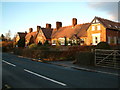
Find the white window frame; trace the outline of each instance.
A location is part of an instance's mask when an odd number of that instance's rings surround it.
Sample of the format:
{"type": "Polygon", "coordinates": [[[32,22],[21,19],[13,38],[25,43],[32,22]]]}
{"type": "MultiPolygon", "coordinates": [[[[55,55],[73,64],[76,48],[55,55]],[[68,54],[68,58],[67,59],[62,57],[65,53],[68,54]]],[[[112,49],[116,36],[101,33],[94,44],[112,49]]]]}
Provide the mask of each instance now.
{"type": "Polygon", "coordinates": [[[61,45],[65,45],[65,38],[59,38],[59,40],[61,45]]]}
{"type": "Polygon", "coordinates": [[[97,34],[92,34],[92,43],[93,45],[97,45],[101,40],[100,41],[101,34],[99,33],[95,33],[97,34]],[[96,36],[97,38],[96,40],[95,38],[96,36]],[[96,42],[97,39],[97,43],[96,42]]]}
{"type": "Polygon", "coordinates": [[[97,30],[100,30],[101,28],[101,26],[99,24],[97,27],[97,30]]]}
{"type": "Polygon", "coordinates": [[[93,24],[92,26],[92,31],[94,31],[95,30],[95,26],[93,24]]]}
{"type": "Polygon", "coordinates": [[[56,40],[52,40],[52,45],[56,45],[56,40]],[[54,42],[55,42],[55,43],[54,44],[54,42]]]}

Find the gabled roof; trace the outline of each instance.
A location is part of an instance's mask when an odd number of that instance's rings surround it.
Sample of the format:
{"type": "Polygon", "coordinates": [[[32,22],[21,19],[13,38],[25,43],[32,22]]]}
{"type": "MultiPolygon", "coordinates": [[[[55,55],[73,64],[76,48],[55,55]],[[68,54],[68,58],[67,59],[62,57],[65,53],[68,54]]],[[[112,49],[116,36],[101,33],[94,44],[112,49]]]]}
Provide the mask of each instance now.
{"type": "Polygon", "coordinates": [[[58,30],[54,31],[52,35],[52,38],[63,38],[64,37],[71,38],[75,35],[77,35],[77,37],[82,37],[87,36],[87,31],[86,31],[90,23],[86,23],[84,24],[80,24],[73,26],[75,27],[71,26],[68,26],[62,27],[58,30]]]}
{"type": "Polygon", "coordinates": [[[51,39],[51,37],[53,29],[45,28],[41,28],[41,29],[44,34],[46,38],[47,39],[51,39]]]}
{"type": "MultiPolygon", "coordinates": [[[[51,36],[53,29],[41,28],[41,30],[46,38],[47,39],[51,39],[51,36]]],[[[25,38],[30,41],[30,39],[33,35],[34,41],[37,37],[39,32],[35,31],[35,32],[28,33],[25,38]]]]}
{"type": "Polygon", "coordinates": [[[37,31],[29,33],[28,33],[25,38],[28,40],[31,40],[29,39],[33,36],[34,38],[37,34],[37,31]]]}
{"type": "Polygon", "coordinates": [[[91,23],[86,23],[82,25],[78,33],[77,34],[78,37],[87,37],[87,30],[90,24],[91,23]]]}
{"type": "Polygon", "coordinates": [[[93,18],[96,19],[102,23],[100,24],[104,24],[102,25],[106,28],[118,30],[120,29],[120,23],[119,22],[115,22],[110,20],[98,17],[93,18]]]}
{"type": "Polygon", "coordinates": [[[26,36],[28,34],[24,32],[18,32],[19,37],[22,38],[26,36]]]}

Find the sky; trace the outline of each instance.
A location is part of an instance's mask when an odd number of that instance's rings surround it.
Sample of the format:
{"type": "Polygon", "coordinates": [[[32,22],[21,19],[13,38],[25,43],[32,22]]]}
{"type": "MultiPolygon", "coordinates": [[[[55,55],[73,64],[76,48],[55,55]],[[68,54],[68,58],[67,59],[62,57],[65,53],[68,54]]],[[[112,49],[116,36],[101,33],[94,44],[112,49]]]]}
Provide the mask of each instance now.
{"type": "Polygon", "coordinates": [[[62,26],[65,26],[72,25],[72,18],[77,18],[77,23],[79,24],[91,22],[95,16],[96,16],[114,21],[118,21],[118,2],[102,2],[104,1],[98,2],[78,2],[70,1],[63,2],[47,1],[43,2],[43,1],[36,2],[30,1],[24,2],[20,2],[10,1],[12,2],[5,1],[7,2],[4,1],[0,2],[0,11],[2,11],[0,15],[1,18],[0,18],[2,22],[0,22],[1,26],[0,25],[1,31],[0,29],[0,34],[4,34],[8,32],[10,29],[12,36],[11,34],[12,38],[17,32],[22,32],[29,31],[29,28],[33,28],[33,31],[36,31],[37,24],[38,25],[45,28],[46,24],[46,23],[50,23],[52,25],[52,29],[56,27],[56,21],[60,21],[62,22],[62,26]]]}

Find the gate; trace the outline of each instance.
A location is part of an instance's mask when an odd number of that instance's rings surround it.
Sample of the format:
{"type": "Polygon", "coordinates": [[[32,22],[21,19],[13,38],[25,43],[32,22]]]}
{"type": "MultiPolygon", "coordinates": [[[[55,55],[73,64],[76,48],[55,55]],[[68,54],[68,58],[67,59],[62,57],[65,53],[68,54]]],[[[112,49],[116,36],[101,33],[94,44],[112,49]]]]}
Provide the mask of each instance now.
{"type": "Polygon", "coordinates": [[[99,49],[95,49],[95,64],[96,66],[107,67],[118,69],[120,69],[120,50],[107,50],[99,49]]]}

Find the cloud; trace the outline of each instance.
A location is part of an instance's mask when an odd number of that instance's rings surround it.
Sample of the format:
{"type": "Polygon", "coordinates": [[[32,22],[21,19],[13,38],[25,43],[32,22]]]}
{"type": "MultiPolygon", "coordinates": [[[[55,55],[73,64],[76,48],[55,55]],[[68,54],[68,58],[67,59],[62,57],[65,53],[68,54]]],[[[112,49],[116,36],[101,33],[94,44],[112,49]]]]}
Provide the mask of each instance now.
{"type": "MultiPolygon", "coordinates": [[[[106,12],[109,16],[108,18],[109,18],[115,21],[118,21],[118,2],[89,2],[88,5],[89,7],[98,11],[98,10],[102,12],[106,12]]],[[[119,4],[120,4],[120,3],[119,2],[119,4]]]]}

